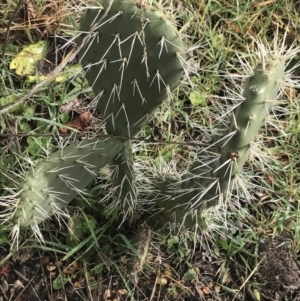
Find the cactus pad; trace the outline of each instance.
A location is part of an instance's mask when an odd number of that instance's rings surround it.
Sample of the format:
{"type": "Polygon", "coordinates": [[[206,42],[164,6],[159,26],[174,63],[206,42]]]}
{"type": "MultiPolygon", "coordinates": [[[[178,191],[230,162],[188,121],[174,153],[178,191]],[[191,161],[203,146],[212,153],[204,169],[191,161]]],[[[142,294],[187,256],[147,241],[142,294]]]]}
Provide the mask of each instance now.
{"type": "Polygon", "coordinates": [[[162,212],[169,220],[183,223],[189,228],[193,227],[197,224],[201,227],[204,223],[200,216],[203,209],[216,205],[221,201],[228,199],[229,191],[242,169],[248,158],[251,145],[259,131],[270,109],[278,97],[279,87],[278,82],[284,78],[285,60],[282,56],[279,60],[270,58],[255,68],[253,74],[249,79],[245,87],[243,95],[243,100],[232,113],[230,126],[220,134],[212,138],[212,143],[203,151],[199,153],[198,159],[193,164],[189,174],[182,178],[180,182],[169,179],[170,180],[158,184],[161,194],[161,198],[156,201],[157,207],[162,208],[162,212]],[[210,156],[205,157],[206,151],[210,156]]]}
{"type": "Polygon", "coordinates": [[[161,11],[150,8],[141,8],[126,0],[101,0],[99,9],[90,9],[81,17],[80,29],[82,33],[77,40],[77,44],[81,47],[79,54],[82,63],[86,70],[85,75],[96,96],[100,110],[106,123],[106,129],[109,134],[132,137],[136,135],[162,101],[170,96],[171,91],[176,88],[183,72],[184,46],[177,30],[174,26],[161,11]]]}
{"type": "Polygon", "coordinates": [[[34,227],[52,215],[59,215],[62,211],[60,210],[70,203],[77,194],[84,195],[84,189],[91,183],[96,176],[99,169],[103,167],[111,161],[117,153],[121,151],[123,143],[117,139],[113,138],[105,139],[94,139],[88,140],[84,140],[80,143],[74,143],[60,150],[49,155],[48,159],[37,164],[37,166],[31,171],[20,185],[19,201],[16,212],[13,217],[13,222],[18,225],[24,227],[30,226],[34,227]]]}

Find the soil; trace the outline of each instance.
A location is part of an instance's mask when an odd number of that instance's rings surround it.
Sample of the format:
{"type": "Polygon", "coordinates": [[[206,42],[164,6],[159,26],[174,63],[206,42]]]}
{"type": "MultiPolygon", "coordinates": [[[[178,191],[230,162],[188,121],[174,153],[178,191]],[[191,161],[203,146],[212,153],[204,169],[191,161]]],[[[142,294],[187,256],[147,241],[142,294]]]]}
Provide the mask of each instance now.
{"type": "Polygon", "coordinates": [[[269,238],[261,241],[259,247],[259,256],[262,261],[262,264],[259,270],[259,276],[260,280],[263,285],[261,293],[263,298],[262,300],[279,300],[300,301],[300,273],[299,266],[289,247],[291,240],[283,236],[278,236],[274,238],[269,238]]]}
{"type": "MultiPolygon", "coordinates": [[[[254,275],[261,288],[257,297],[246,289],[237,295],[224,291],[218,283],[223,260],[215,255],[206,247],[201,247],[193,256],[193,266],[197,274],[197,281],[187,278],[189,268],[184,257],[179,262],[177,253],[167,259],[162,253],[163,261],[156,257],[151,256],[145,270],[139,274],[135,281],[128,280],[134,274],[128,267],[124,254],[118,263],[126,279],[133,289],[133,293],[137,301],[147,300],[158,301],[168,300],[196,301],[200,300],[207,301],[225,301],[229,300],[244,301],[300,301],[300,273],[299,266],[292,253],[290,246],[291,240],[283,235],[272,238],[262,239],[259,245],[259,271],[254,275]]],[[[0,267],[0,300],[23,301],[54,301],[58,300],[71,301],[120,301],[131,300],[123,281],[116,271],[103,272],[93,276],[83,262],[62,261],[57,254],[42,252],[40,250],[26,249],[16,253],[0,267]],[[63,279],[65,285],[61,285],[63,279]]],[[[228,287],[237,290],[242,286],[236,268],[238,262],[232,262],[232,272],[228,271],[228,287]]],[[[1,250],[0,261],[9,251],[1,250]]]]}

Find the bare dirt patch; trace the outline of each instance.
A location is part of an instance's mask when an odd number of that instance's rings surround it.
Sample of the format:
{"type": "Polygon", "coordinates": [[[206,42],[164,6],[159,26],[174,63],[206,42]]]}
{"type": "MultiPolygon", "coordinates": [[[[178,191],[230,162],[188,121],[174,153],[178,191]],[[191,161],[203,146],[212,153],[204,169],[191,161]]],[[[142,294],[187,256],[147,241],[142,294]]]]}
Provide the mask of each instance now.
{"type": "Polygon", "coordinates": [[[291,241],[288,237],[281,236],[262,240],[259,246],[259,256],[262,261],[262,264],[259,271],[259,277],[262,285],[263,285],[261,293],[263,300],[288,300],[293,301],[300,300],[300,274],[299,265],[296,260],[289,247],[291,241]]]}

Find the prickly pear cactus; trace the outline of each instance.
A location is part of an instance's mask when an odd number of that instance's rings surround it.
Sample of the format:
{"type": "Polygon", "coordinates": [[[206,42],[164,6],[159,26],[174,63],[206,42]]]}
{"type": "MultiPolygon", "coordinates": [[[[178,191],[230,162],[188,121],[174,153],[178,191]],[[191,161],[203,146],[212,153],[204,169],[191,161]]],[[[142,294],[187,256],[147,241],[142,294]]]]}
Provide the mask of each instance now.
{"type": "MultiPolygon", "coordinates": [[[[106,129],[109,134],[134,137],[148,120],[150,116],[163,100],[169,97],[178,84],[183,71],[184,57],[183,42],[176,28],[161,11],[150,8],[135,5],[126,0],[103,0],[97,3],[100,8],[91,8],[82,16],[80,25],[81,33],[77,40],[80,50],[79,55],[85,70],[85,76],[92,87],[101,112],[106,122],[106,129]]],[[[37,235],[41,238],[38,225],[47,218],[53,215],[59,217],[65,215],[63,208],[78,194],[84,197],[84,190],[97,174],[97,170],[109,163],[113,164],[117,171],[112,178],[115,192],[122,205],[123,211],[133,211],[136,200],[136,189],[134,184],[133,161],[131,143],[114,138],[108,139],[95,139],[84,141],[79,144],[72,144],[52,154],[44,161],[37,164],[23,179],[18,191],[15,195],[1,198],[2,200],[14,203],[13,209],[8,209],[5,218],[11,219],[14,225],[13,232],[14,238],[18,237],[19,228],[30,226],[37,235]]]]}
{"type": "Polygon", "coordinates": [[[13,223],[17,225],[23,227],[31,226],[34,230],[38,231],[37,225],[46,219],[53,215],[59,216],[63,214],[62,208],[71,202],[77,194],[84,195],[84,190],[96,176],[99,169],[103,167],[110,162],[117,153],[121,151],[123,143],[116,138],[102,139],[95,138],[90,140],[86,139],[79,143],[73,143],[56,152],[49,155],[48,159],[37,164],[35,168],[29,173],[20,185],[19,202],[12,218],[13,223]]]}
{"type": "Polygon", "coordinates": [[[128,0],[101,0],[99,9],[90,9],[81,17],[80,29],[82,33],[77,40],[77,44],[81,47],[79,55],[86,72],[85,75],[96,96],[100,110],[106,123],[106,129],[109,134],[121,136],[132,137],[136,135],[147,121],[156,108],[166,99],[178,84],[183,71],[184,51],[184,45],[177,30],[162,11],[149,7],[139,7],[128,0]]]}
{"type": "Polygon", "coordinates": [[[188,228],[192,228],[197,225],[205,226],[200,216],[203,209],[213,206],[227,199],[230,189],[235,181],[238,177],[249,155],[250,148],[264,121],[271,107],[276,100],[279,90],[278,82],[282,80],[284,75],[285,63],[284,56],[279,59],[269,58],[263,64],[259,64],[254,70],[254,74],[249,79],[243,94],[244,99],[236,109],[232,112],[230,126],[222,131],[212,139],[210,146],[199,152],[198,158],[193,164],[189,174],[182,178],[179,183],[171,180],[160,183],[159,186],[162,191],[160,198],[156,202],[157,206],[162,209],[162,213],[170,220],[184,223],[188,228]]]}

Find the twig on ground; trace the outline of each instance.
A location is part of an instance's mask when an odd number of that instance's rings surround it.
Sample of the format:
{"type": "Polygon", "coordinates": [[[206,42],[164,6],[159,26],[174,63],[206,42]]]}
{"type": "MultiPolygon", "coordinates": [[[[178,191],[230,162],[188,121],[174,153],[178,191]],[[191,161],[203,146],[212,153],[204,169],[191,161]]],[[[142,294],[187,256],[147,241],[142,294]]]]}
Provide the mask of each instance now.
{"type": "Polygon", "coordinates": [[[13,21],[23,1],[24,0],[19,0],[15,9],[12,16],[9,21],[7,27],[6,36],[5,34],[5,39],[2,52],[1,58],[3,61],[5,54],[8,43],[8,37],[10,32],[10,28],[13,21]]]}

